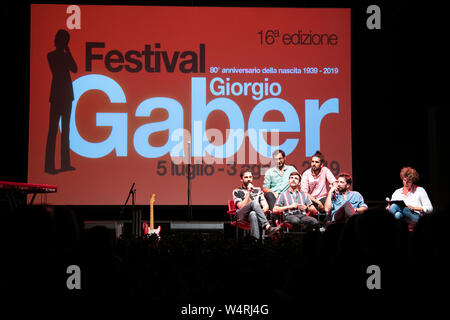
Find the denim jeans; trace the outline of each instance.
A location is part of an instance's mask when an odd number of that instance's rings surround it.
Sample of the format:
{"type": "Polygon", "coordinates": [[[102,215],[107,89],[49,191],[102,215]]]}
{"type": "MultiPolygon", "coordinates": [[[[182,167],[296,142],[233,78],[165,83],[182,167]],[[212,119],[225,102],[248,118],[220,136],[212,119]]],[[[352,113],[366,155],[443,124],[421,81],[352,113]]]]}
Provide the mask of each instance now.
{"type": "Polygon", "coordinates": [[[239,220],[245,220],[249,221],[250,225],[250,235],[259,240],[260,236],[259,226],[266,227],[269,223],[261,207],[260,203],[256,199],[251,201],[241,208],[236,211],[239,220]]]}
{"type": "Polygon", "coordinates": [[[393,203],[390,207],[389,211],[393,214],[396,219],[400,219],[405,218],[405,219],[415,223],[419,220],[420,215],[419,214],[415,212],[410,210],[407,206],[402,209],[399,205],[393,203]]]}

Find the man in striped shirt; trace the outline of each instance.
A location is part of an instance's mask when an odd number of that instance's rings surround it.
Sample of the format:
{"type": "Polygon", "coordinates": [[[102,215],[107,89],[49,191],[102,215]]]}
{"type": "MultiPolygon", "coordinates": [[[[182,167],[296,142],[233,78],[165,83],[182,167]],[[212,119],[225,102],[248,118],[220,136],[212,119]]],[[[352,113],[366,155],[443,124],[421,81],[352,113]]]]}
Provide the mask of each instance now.
{"type": "Polygon", "coordinates": [[[310,230],[320,226],[318,221],[314,218],[309,216],[308,214],[315,214],[317,211],[306,193],[300,191],[300,185],[301,177],[298,172],[292,172],[289,176],[289,188],[287,191],[280,193],[274,206],[273,211],[275,213],[283,213],[285,216],[285,221],[295,225],[306,224],[310,230]]]}

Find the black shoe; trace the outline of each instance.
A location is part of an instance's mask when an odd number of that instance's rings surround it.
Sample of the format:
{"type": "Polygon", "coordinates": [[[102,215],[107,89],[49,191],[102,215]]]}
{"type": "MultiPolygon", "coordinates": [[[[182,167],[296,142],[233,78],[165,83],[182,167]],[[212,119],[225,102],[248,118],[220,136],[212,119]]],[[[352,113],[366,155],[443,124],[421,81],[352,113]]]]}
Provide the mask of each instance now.
{"type": "Polygon", "coordinates": [[[255,238],[251,236],[250,239],[250,245],[253,246],[257,246],[261,244],[260,240],[257,238],[255,238]]]}
{"type": "Polygon", "coordinates": [[[278,233],[280,230],[280,226],[274,227],[270,226],[272,227],[269,227],[266,231],[268,237],[271,237],[278,233]]]}
{"type": "Polygon", "coordinates": [[[75,169],[75,167],[69,165],[69,166],[62,167],[61,170],[62,171],[74,171],[75,169]]]}
{"type": "Polygon", "coordinates": [[[47,168],[46,167],[45,172],[49,174],[53,174],[53,175],[58,173],[58,170],[51,168],[47,168]]]}

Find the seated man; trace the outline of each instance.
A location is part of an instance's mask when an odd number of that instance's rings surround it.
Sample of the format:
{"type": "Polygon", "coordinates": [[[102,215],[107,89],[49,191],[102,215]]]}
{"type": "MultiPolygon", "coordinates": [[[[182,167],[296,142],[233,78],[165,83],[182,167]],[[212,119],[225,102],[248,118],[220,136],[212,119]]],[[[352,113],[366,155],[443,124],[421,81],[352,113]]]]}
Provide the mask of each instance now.
{"type": "Polygon", "coordinates": [[[233,190],[233,199],[237,209],[236,212],[238,219],[242,220],[249,221],[250,225],[250,234],[253,238],[258,239],[260,238],[259,226],[266,230],[268,236],[273,236],[278,232],[280,228],[271,226],[266,217],[265,212],[269,212],[269,207],[267,202],[261,189],[252,185],[253,177],[251,171],[244,171],[240,173],[241,181],[241,187],[233,190]]]}
{"type": "Polygon", "coordinates": [[[323,155],[320,151],[316,151],[316,153],[312,156],[311,161],[311,167],[304,172],[302,176],[301,184],[300,188],[302,192],[307,193],[314,205],[320,213],[325,213],[324,206],[325,201],[328,193],[329,186],[333,185],[337,186],[336,179],[333,174],[328,168],[324,166],[325,161],[323,155]]]}
{"type": "Polygon", "coordinates": [[[419,179],[419,175],[415,169],[410,167],[405,167],[401,170],[400,175],[403,185],[403,187],[396,190],[391,197],[391,201],[396,201],[401,203],[401,205],[389,202],[388,210],[393,214],[396,219],[404,219],[412,226],[414,226],[422,215],[433,211],[433,207],[425,189],[417,185],[419,179]]]}
{"type": "Polygon", "coordinates": [[[314,218],[307,215],[306,213],[316,213],[316,209],[307,195],[300,191],[300,185],[301,177],[298,172],[292,172],[289,176],[289,188],[287,191],[280,193],[274,206],[273,211],[275,213],[283,213],[285,216],[285,221],[294,225],[306,224],[309,230],[319,226],[319,222],[314,218]]]}
{"type": "Polygon", "coordinates": [[[363,212],[369,208],[364,202],[362,195],[356,191],[349,191],[352,183],[352,178],[350,174],[342,173],[338,175],[337,186],[333,186],[328,193],[325,203],[325,210],[331,213],[332,221],[337,222],[346,222],[349,218],[355,214],[363,212]]]}

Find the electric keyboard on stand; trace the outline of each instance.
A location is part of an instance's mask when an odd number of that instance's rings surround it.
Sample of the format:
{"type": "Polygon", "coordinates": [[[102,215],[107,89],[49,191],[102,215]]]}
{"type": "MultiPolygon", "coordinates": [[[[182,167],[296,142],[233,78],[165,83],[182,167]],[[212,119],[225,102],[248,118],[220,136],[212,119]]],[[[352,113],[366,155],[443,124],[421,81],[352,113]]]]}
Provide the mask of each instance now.
{"type": "Polygon", "coordinates": [[[14,182],[0,181],[0,191],[5,194],[8,199],[11,209],[16,208],[17,204],[16,195],[20,194],[21,195],[33,194],[33,195],[29,204],[30,205],[32,204],[35,198],[38,193],[53,193],[57,192],[57,186],[55,185],[37,184],[14,182]]]}

